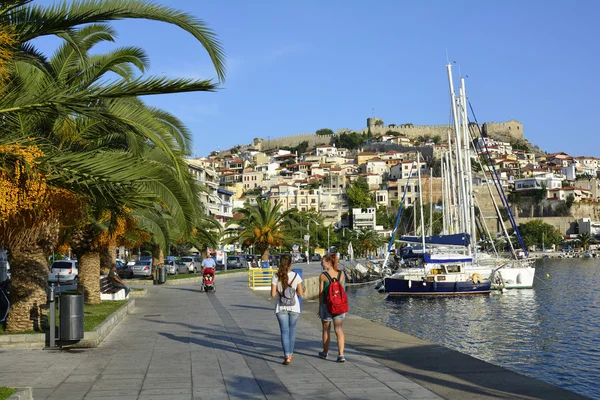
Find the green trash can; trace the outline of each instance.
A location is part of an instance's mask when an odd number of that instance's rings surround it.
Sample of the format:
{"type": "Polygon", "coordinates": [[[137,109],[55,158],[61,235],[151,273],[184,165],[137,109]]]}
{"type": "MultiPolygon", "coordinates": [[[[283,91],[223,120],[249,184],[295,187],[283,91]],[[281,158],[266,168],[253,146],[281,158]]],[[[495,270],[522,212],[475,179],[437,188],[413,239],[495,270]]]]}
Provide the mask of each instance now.
{"type": "Polygon", "coordinates": [[[80,294],[62,294],[60,297],[60,325],[60,341],[78,341],[84,338],[84,295],[80,294]]]}

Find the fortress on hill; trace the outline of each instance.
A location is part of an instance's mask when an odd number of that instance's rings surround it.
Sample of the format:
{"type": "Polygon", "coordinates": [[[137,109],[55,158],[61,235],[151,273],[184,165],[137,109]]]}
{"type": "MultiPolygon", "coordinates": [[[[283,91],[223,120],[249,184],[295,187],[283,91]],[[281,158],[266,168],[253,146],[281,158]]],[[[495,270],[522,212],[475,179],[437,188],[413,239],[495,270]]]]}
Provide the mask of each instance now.
{"type": "MultiPolygon", "coordinates": [[[[414,125],[410,124],[394,125],[385,125],[381,118],[372,117],[367,119],[367,127],[359,131],[344,128],[338,129],[337,134],[356,132],[365,134],[370,131],[372,135],[377,136],[385,134],[390,131],[397,133],[410,139],[414,139],[424,135],[432,138],[438,135],[444,140],[447,138],[448,130],[453,130],[453,126],[445,125],[414,125]]],[[[300,134],[276,138],[270,138],[266,140],[261,138],[255,138],[252,145],[260,150],[266,150],[284,147],[294,147],[307,140],[310,147],[330,144],[332,140],[332,136],[319,136],[313,133],[304,133],[300,134]]],[[[497,140],[512,143],[525,140],[523,133],[523,127],[521,122],[515,120],[511,120],[506,122],[487,122],[480,126],[484,135],[497,140]]]]}

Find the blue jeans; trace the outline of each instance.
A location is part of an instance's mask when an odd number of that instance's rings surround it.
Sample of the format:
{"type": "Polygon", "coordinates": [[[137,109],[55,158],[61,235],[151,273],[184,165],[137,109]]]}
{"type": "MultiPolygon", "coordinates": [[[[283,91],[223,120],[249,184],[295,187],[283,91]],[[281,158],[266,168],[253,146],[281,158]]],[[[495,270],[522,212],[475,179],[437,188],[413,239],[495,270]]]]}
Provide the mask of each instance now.
{"type": "Polygon", "coordinates": [[[299,313],[295,312],[287,311],[281,311],[276,314],[280,326],[281,334],[281,341],[284,354],[285,357],[290,357],[293,353],[295,344],[296,328],[296,324],[299,317],[299,313]]]}
{"type": "Polygon", "coordinates": [[[125,290],[125,296],[126,298],[131,289],[127,286],[119,282],[114,282],[113,280],[113,286],[119,288],[121,288],[125,290]]]}

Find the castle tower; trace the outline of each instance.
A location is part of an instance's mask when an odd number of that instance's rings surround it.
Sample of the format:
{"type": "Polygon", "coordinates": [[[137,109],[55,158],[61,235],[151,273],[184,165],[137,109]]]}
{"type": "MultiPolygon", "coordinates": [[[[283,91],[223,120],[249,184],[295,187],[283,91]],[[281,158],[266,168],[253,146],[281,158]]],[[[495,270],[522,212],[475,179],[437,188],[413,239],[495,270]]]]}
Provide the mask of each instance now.
{"type": "Polygon", "coordinates": [[[367,118],[367,128],[371,128],[371,130],[375,130],[374,129],[379,127],[383,127],[383,121],[381,118],[377,117],[370,117],[372,118],[367,118]]]}

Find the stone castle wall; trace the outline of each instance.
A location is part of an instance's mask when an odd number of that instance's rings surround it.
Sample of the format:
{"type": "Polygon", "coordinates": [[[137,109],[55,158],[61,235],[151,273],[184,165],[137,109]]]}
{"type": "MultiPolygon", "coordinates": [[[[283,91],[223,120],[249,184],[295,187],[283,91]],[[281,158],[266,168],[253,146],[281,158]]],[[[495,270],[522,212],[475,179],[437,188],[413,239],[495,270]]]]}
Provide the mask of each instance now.
{"type": "Polygon", "coordinates": [[[284,147],[294,147],[305,141],[307,141],[310,147],[322,145],[330,145],[332,136],[319,136],[313,133],[303,133],[305,134],[292,135],[283,137],[266,139],[260,139],[255,141],[255,146],[262,151],[284,147]]]}
{"type": "MultiPolygon", "coordinates": [[[[447,125],[425,125],[403,126],[384,126],[382,118],[367,118],[367,128],[363,129],[360,133],[366,133],[370,130],[373,135],[384,134],[389,131],[396,132],[412,139],[422,136],[428,136],[432,138],[438,135],[445,141],[448,136],[448,132],[454,132],[454,127],[447,125]]],[[[511,120],[506,122],[486,122],[481,127],[483,132],[490,137],[509,142],[524,139],[522,123],[515,120],[511,120]]],[[[338,134],[349,130],[345,129],[339,129],[338,134]]]]}
{"type": "MultiPolygon", "coordinates": [[[[338,129],[337,134],[349,132],[357,132],[366,134],[370,130],[373,135],[380,135],[390,131],[396,132],[409,138],[414,139],[420,136],[427,136],[431,138],[439,135],[443,141],[447,141],[448,131],[454,132],[453,127],[446,125],[425,125],[403,126],[389,126],[383,125],[383,119],[374,117],[367,119],[367,127],[360,131],[353,130],[344,128],[338,129]]],[[[301,134],[269,139],[259,138],[255,139],[253,145],[262,151],[278,148],[283,146],[288,147],[294,147],[305,141],[309,142],[309,147],[330,144],[332,137],[328,136],[319,136],[313,133],[305,133],[301,134]]],[[[524,139],[522,123],[515,120],[511,120],[506,122],[490,122],[484,123],[481,127],[483,131],[489,137],[504,141],[511,142],[524,139]]]]}

